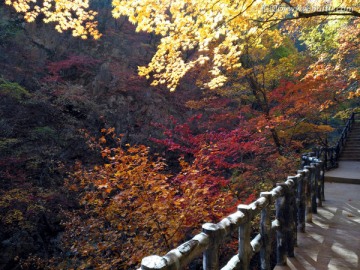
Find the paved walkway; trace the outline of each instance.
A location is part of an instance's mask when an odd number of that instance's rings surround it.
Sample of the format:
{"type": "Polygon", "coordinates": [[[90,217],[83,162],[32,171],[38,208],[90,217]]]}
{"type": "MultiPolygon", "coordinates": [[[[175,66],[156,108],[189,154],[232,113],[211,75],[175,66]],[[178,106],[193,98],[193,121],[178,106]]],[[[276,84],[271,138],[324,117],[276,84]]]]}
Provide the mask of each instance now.
{"type": "Polygon", "coordinates": [[[340,161],[339,163],[339,167],[335,169],[325,172],[325,181],[328,182],[338,182],[343,183],[360,184],[360,162],[358,161],[340,161]]]}
{"type": "Polygon", "coordinates": [[[360,270],[360,185],[354,184],[330,183],[325,183],[325,195],[326,201],[323,202],[323,207],[318,207],[318,214],[313,214],[313,223],[306,223],[306,233],[298,233],[298,246],[295,250],[295,258],[289,258],[287,266],[276,267],[275,270],[283,270],[287,269],[298,270],[360,270]]]}

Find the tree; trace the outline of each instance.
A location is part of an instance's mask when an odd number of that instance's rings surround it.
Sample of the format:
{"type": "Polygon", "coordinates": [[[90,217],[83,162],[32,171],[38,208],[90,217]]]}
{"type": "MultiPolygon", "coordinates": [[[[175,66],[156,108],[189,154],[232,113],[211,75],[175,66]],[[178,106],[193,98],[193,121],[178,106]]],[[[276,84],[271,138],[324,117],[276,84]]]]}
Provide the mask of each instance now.
{"type": "Polygon", "coordinates": [[[68,30],[72,30],[72,34],[75,36],[79,36],[85,40],[89,34],[95,39],[99,39],[101,35],[97,29],[98,23],[94,20],[97,13],[89,8],[89,0],[81,0],[73,1],[63,0],[59,1],[47,0],[42,1],[24,0],[6,0],[5,3],[14,7],[17,12],[24,13],[25,20],[29,22],[33,22],[40,16],[42,16],[45,23],[55,22],[55,29],[61,32],[68,30]]]}
{"type": "Polygon", "coordinates": [[[64,60],[49,63],[47,67],[51,75],[45,78],[44,80],[49,82],[54,81],[61,81],[65,78],[71,78],[88,77],[89,75],[93,75],[91,68],[101,62],[93,58],[81,55],[70,55],[64,60]]]}
{"type": "MultiPolygon", "coordinates": [[[[264,32],[277,35],[279,46],[284,36],[273,28],[278,24],[285,21],[294,22],[294,25],[302,27],[309,24],[318,24],[321,20],[329,18],[339,19],[360,17],[359,9],[357,0],[335,1],[317,1],[316,7],[310,0],[268,0],[264,1],[250,0],[235,1],[223,0],[194,1],[190,0],[138,1],[113,0],[113,16],[117,18],[124,15],[128,17],[129,21],[137,25],[137,31],[152,32],[161,37],[157,50],[148,66],[139,68],[139,73],[148,78],[153,77],[152,85],[166,84],[170,90],[174,90],[186,73],[196,67],[208,63],[209,80],[203,84],[211,89],[224,85],[228,77],[227,70],[243,69],[239,59],[246,48],[246,41],[250,37],[256,37],[252,45],[257,48],[263,46],[262,37],[264,32]]],[[[90,7],[92,1],[71,1],[65,0],[57,1],[49,0],[41,1],[19,0],[6,0],[6,4],[11,5],[19,12],[24,13],[27,21],[32,22],[42,14],[45,22],[54,22],[57,30],[61,32],[69,29],[73,30],[73,35],[85,38],[90,35],[96,39],[102,36],[97,29],[96,14],[90,7]]]]}
{"type": "Polygon", "coordinates": [[[104,162],[89,169],[80,163],[76,165],[75,172],[70,175],[66,185],[79,199],[81,207],[75,211],[68,211],[65,224],[66,230],[62,239],[63,247],[67,252],[68,258],[59,258],[59,262],[55,263],[58,269],[68,268],[69,264],[76,269],[94,268],[99,269],[126,269],[137,264],[142,257],[150,253],[161,254],[174,247],[182,241],[203,223],[218,219],[228,212],[234,201],[230,192],[220,177],[207,178],[206,174],[198,172],[203,169],[196,162],[191,164],[180,159],[181,171],[177,174],[172,174],[167,171],[166,165],[162,159],[150,156],[148,147],[141,145],[120,147],[121,137],[116,136],[113,128],[102,130],[103,136],[98,139],[89,137],[89,145],[99,150],[104,162]]]}
{"type": "MultiPolygon", "coordinates": [[[[295,144],[298,151],[302,144],[302,137],[306,134],[317,134],[319,143],[330,129],[323,127],[317,130],[316,126],[321,125],[322,112],[331,105],[336,105],[342,98],[339,93],[349,84],[343,71],[335,69],[332,63],[325,59],[320,59],[314,63],[316,59],[307,53],[298,51],[291,38],[283,38],[281,46],[276,46],[277,41],[276,36],[263,33],[262,42],[265,46],[259,47],[252,47],[254,39],[248,39],[244,52],[240,59],[243,68],[229,73],[229,79],[226,85],[216,90],[209,91],[201,103],[197,102],[189,102],[193,109],[203,106],[207,103],[212,109],[217,108],[214,101],[221,97],[229,102],[239,102],[238,106],[232,107],[232,114],[240,113],[238,108],[250,106],[251,119],[245,119],[252,122],[252,126],[257,128],[258,132],[265,132],[270,135],[267,139],[272,140],[279,154],[283,155],[285,148],[294,150],[295,144]],[[306,133],[302,136],[298,133],[302,130],[306,133]],[[298,127],[308,125],[307,129],[298,127]],[[318,113],[315,117],[314,111],[318,113]],[[313,129],[314,133],[309,131],[313,129]]],[[[225,103],[222,107],[223,115],[227,107],[225,103]]],[[[199,71],[200,76],[207,76],[199,71]]],[[[311,141],[316,138],[311,136],[311,141]]],[[[226,119],[230,119],[228,115],[226,119]]]]}

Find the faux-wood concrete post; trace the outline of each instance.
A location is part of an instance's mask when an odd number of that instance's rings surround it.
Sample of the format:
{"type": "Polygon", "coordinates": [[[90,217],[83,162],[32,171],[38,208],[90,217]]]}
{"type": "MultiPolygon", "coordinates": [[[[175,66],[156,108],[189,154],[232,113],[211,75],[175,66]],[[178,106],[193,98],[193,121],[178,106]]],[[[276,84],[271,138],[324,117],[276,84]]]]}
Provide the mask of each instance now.
{"type": "Polygon", "coordinates": [[[305,232],[305,224],[306,210],[306,206],[305,185],[305,181],[304,179],[305,175],[305,171],[301,170],[299,170],[298,173],[300,177],[299,176],[298,182],[297,193],[298,213],[298,228],[300,232],[305,232]]]}
{"type": "Polygon", "coordinates": [[[250,237],[251,231],[251,224],[250,209],[248,205],[244,205],[242,204],[238,206],[238,210],[242,212],[245,216],[247,220],[248,221],[240,225],[239,230],[239,250],[238,250],[241,263],[240,264],[240,269],[243,270],[249,270],[251,249],[252,249],[250,242],[251,241],[250,237]]]}
{"type": "Polygon", "coordinates": [[[267,201],[267,206],[261,211],[260,232],[261,237],[262,241],[262,246],[260,250],[260,252],[261,270],[269,270],[271,269],[270,265],[271,245],[271,213],[272,197],[272,193],[270,192],[261,192],[260,197],[265,197],[267,201]]]}
{"type": "Polygon", "coordinates": [[[153,256],[149,256],[142,259],[141,266],[141,270],[164,270],[168,269],[167,266],[166,261],[165,259],[161,257],[156,255],[151,255],[153,256]]]}
{"type": "Polygon", "coordinates": [[[297,237],[298,215],[298,205],[297,192],[299,176],[288,176],[288,180],[292,180],[294,184],[290,187],[289,194],[290,213],[291,219],[289,222],[289,227],[292,232],[291,231],[292,238],[287,240],[289,241],[288,248],[288,256],[290,257],[294,257],[294,247],[297,246],[297,237]]]}
{"type": "Polygon", "coordinates": [[[321,200],[324,201],[325,199],[325,182],[324,184],[325,178],[325,166],[324,161],[321,160],[320,162],[321,166],[321,177],[320,175],[321,179],[321,200]]]}
{"type": "Polygon", "coordinates": [[[311,190],[311,207],[312,213],[316,214],[317,212],[317,187],[316,170],[316,165],[313,163],[311,163],[309,167],[310,167],[311,177],[310,176],[311,190]]]}
{"type": "Polygon", "coordinates": [[[202,227],[202,231],[207,234],[210,238],[210,242],[208,247],[203,254],[203,269],[206,270],[218,270],[219,268],[219,244],[221,241],[220,237],[221,239],[220,229],[217,224],[209,223],[205,223],[202,227]]]}
{"type": "Polygon", "coordinates": [[[305,185],[306,207],[306,222],[312,223],[312,213],[311,194],[311,177],[313,168],[310,167],[312,166],[304,166],[305,172],[305,176],[304,181],[305,179],[305,185]]]}
{"type": "Polygon", "coordinates": [[[281,183],[276,185],[283,187],[283,193],[281,197],[277,198],[276,203],[276,219],[280,222],[280,227],[277,231],[277,265],[286,265],[286,255],[287,253],[290,257],[293,253],[293,248],[292,241],[293,243],[292,229],[290,228],[290,224],[293,220],[292,212],[290,210],[290,202],[289,198],[290,194],[289,187],[286,183],[281,183]]]}
{"type": "Polygon", "coordinates": [[[314,163],[315,169],[315,189],[317,200],[317,206],[321,207],[322,206],[321,191],[321,165],[319,161],[317,161],[314,163]]]}

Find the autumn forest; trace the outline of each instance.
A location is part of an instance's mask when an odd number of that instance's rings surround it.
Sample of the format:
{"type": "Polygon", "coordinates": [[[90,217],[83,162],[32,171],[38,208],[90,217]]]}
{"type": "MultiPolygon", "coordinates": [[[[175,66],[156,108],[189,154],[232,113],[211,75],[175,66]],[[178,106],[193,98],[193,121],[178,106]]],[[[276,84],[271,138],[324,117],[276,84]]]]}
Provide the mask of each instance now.
{"type": "MultiPolygon", "coordinates": [[[[356,0],[265,0],[111,0],[6,0],[0,2],[0,269],[136,269],[143,257],[153,254],[163,254],[197,234],[204,222],[216,222],[234,210],[238,204],[248,204],[258,197],[260,191],[268,190],[299,166],[300,155],[316,146],[331,146],[351,112],[360,112],[360,2],[356,0]]],[[[225,259],[232,245],[223,248],[220,259],[225,259]]],[[[202,269],[195,260],[188,269],[202,269]]]]}

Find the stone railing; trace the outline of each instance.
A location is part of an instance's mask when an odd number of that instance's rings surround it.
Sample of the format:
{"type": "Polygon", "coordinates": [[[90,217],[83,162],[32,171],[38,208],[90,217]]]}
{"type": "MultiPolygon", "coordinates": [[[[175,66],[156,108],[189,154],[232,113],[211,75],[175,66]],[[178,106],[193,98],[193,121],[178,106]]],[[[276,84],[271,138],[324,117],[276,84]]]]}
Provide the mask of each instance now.
{"type": "Polygon", "coordinates": [[[314,149],[315,152],[317,157],[322,159],[324,162],[325,169],[327,170],[338,167],[338,161],[341,153],[345,145],[348,138],[348,136],[355,122],[356,117],[358,114],[353,112],[347,121],[337,142],[334,146],[328,147],[321,147],[314,149]]]}
{"type": "Polygon", "coordinates": [[[195,259],[203,255],[203,270],[214,270],[249,269],[250,261],[255,254],[259,252],[261,269],[271,269],[270,255],[276,252],[277,265],[286,265],[286,256],[293,257],[297,238],[297,231],[305,232],[305,222],[311,222],[313,213],[317,213],[317,207],[324,198],[324,182],[324,163],[310,154],[302,156],[302,169],[294,176],[289,176],[285,182],[277,184],[275,188],[268,192],[262,192],[257,200],[248,205],[239,205],[236,212],[223,219],[217,224],[207,223],[202,226],[202,231],[191,239],[163,256],[153,255],[142,259],[141,270],[176,270],[183,269],[195,259]],[[227,241],[232,233],[238,233],[238,252],[223,266],[219,266],[219,245],[227,241]],[[255,223],[257,219],[259,233],[252,239],[251,221],[255,223]],[[276,251],[272,247],[272,242],[276,240],[276,251]]]}

